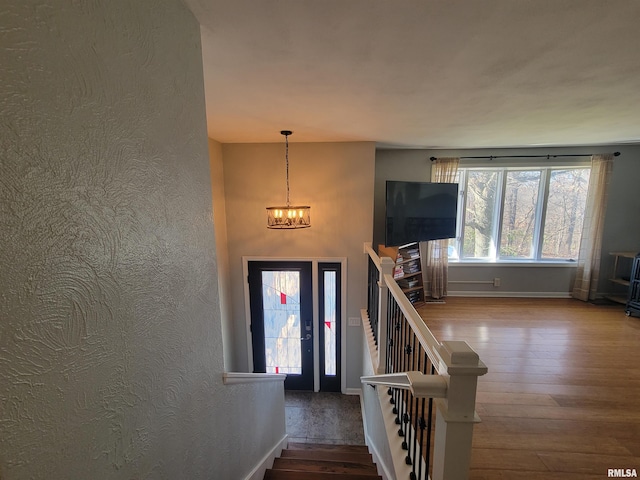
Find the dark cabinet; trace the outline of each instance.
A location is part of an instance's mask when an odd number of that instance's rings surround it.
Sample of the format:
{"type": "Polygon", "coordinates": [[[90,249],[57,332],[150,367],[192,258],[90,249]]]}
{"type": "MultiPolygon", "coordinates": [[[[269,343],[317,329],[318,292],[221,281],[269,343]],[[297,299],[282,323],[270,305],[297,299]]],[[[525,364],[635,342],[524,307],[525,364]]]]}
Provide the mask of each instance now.
{"type": "Polygon", "coordinates": [[[629,284],[628,297],[625,312],[627,316],[633,314],[637,315],[640,314],[640,253],[634,257],[629,284]]]}
{"type": "Polygon", "coordinates": [[[613,271],[610,278],[611,286],[610,292],[607,296],[608,299],[618,303],[627,304],[630,281],[630,273],[636,253],[631,251],[617,251],[609,253],[614,259],[613,271]]]}

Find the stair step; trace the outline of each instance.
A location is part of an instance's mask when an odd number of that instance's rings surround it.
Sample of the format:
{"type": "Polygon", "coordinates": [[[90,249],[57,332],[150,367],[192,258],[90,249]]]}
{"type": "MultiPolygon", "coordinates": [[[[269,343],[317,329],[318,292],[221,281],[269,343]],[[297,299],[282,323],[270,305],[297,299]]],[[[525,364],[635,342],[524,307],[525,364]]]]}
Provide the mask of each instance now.
{"type": "Polygon", "coordinates": [[[280,457],[275,459],[273,467],[265,472],[264,480],[383,480],[379,475],[366,446],[356,445],[314,444],[292,442],[288,444],[288,448],[283,450],[280,457]]]}
{"type": "Polygon", "coordinates": [[[268,469],[265,474],[264,480],[336,480],[380,480],[383,478],[377,475],[361,474],[337,473],[311,472],[304,472],[285,470],[274,470],[268,469]]]}
{"type": "Polygon", "coordinates": [[[363,445],[346,445],[330,444],[308,443],[301,443],[289,442],[287,448],[289,450],[311,450],[334,451],[369,454],[368,447],[363,445]]]}
{"type": "Polygon", "coordinates": [[[356,453],[349,451],[344,451],[340,449],[336,449],[322,450],[318,449],[312,450],[304,449],[300,450],[292,449],[294,450],[286,449],[282,451],[280,457],[285,458],[312,459],[315,460],[340,461],[355,463],[366,464],[371,465],[373,462],[371,454],[367,453],[356,453]]]}
{"type": "Polygon", "coordinates": [[[334,461],[320,460],[304,459],[284,457],[274,459],[272,470],[295,470],[299,472],[343,473],[356,474],[371,474],[377,477],[377,470],[374,464],[363,464],[345,461],[334,461]]]}

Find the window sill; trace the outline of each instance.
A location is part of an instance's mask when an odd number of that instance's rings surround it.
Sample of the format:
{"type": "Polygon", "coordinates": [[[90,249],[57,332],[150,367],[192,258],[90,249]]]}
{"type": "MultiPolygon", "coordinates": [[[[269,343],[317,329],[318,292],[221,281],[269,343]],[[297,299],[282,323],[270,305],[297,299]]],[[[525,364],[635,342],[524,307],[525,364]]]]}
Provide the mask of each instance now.
{"type": "Polygon", "coordinates": [[[564,268],[566,267],[573,268],[577,267],[578,261],[525,261],[521,260],[515,261],[497,261],[493,262],[487,261],[455,261],[449,260],[448,267],[494,267],[492,268],[501,267],[547,267],[564,268]]]}

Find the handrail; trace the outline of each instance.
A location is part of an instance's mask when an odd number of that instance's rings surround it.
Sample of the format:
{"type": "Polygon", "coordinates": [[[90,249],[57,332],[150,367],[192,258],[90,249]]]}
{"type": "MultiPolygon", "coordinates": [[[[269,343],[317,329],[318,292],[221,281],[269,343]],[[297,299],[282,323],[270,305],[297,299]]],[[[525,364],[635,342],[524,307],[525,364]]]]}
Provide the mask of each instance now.
{"type": "Polygon", "coordinates": [[[442,375],[427,375],[419,371],[408,371],[391,374],[386,374],[367,376],[361,376],[361,382],[367,384],[385,386],[406,390],[410,390],[415,398],[446,398],[447,388],[447,381],[442,375]]]}
{"type": "Polygon", "coordinates": [[[225,372],[223,375],[223,384],[227,385],[234,384],[261,383],[259,382],[283,382],[286,378],[286,374],[257,373],[235,372],[225,372]]]}
{"type": "Polygon", "coordinates": [[[364,253],[368,255],[372,260],[378,269],[380,272],[381,270],[381,263],[380,258],[372,247],[372,246],[371,242],[365,242],[364,247],[364,253]]]}
{"type": "MultiPolygon", "coordinates": [[[[383,266],[381,260],[372,248],[370,241],[364,245],[364,253],[368,255],[369,264],[368,267],[367,293],[367,314],[372,321],[371,325],[374,342],[377,346],[379,329],[385,327],[385,324],[380,325],[379,320],[379,311],[381,307],[380,302],[380,291],[382,279],[381,274],[383,271],[383,266]]],[[[381,359],[377,355],[376,362],[377,369],[381,359]]]]}

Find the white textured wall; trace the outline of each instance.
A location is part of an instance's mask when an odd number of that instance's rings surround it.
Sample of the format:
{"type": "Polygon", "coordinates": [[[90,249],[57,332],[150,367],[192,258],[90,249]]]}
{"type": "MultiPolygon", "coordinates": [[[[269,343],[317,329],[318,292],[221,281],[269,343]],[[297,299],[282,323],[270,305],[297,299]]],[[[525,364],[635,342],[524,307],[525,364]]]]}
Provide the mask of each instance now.
{"type": "Polygon", "coordinates": [[[215,227],[215,233],[218,281],[221,321],[224,347],[224,359],[225,371],[237,371],[233,358],[233,333],[234,329],[231,308],[231,297],[227,231],[226,205],[224,183],[224,173],[222,151],[222,144],[209,138],[209,147],[212,193],[213,205],[213,212],[215,227]]]}
{"type": "Polygon", "coordinates": [[[269,397],[281,403],[282,391],[273,386],[222,387],[223,360],[205,118],[199,28],[193,17],[179,0],[37,0],[9,0],[2,3],[0,29],[0,163],[0,477],[4,479],[164,479],[240,479],[284,433],[284,415],[270,414],[269,397]],[[247,436],[255,411],[260,436],[247,436]]]}
{"type": "MultiPolygon", "coordinates": [[[[239,369],[248,369],[246,327],[241,256],[259,256],[281,258],[304,257],[347,257],[347,317],[359,317],[360,311],[366,304],[367,260],[363,252],[363,243],[370,240],[373,226],[373,188],[375,157],[375,145],[370,142],[338,143],[295,143],[293,132],[289,145],[291,203],[311,206],[311,228],[296,230],[271,230],[266,228],[266,206],[286,203],[285,160],[284,141],[276,144],[223,144],[223,151],[231,286],[236,338],[236,361],[239,369]]],[[[347,327],[346,344],[347,388],[360,388],[362,328],[347,327]]]]}

